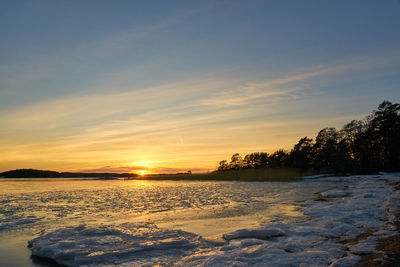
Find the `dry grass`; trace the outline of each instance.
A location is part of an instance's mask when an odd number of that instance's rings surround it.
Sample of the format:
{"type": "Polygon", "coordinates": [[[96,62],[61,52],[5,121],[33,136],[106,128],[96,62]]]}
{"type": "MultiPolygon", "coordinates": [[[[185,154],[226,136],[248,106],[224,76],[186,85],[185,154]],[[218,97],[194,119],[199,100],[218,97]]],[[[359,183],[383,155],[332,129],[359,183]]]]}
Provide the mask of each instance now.
{"type": "Polygon", "coordinates": [[[232,180],[251,181],[291,181],[296,180],[303,176],[316,174],[311,171],[306,171],[298,169],[292,168],[276,168],[272,169],[253,169],[237,170],[218,172],[214,172],[206,174],[188,174],[154,175],[147,175],[139,179],[158,180],[211,180],[228,181],[232,180]]]}

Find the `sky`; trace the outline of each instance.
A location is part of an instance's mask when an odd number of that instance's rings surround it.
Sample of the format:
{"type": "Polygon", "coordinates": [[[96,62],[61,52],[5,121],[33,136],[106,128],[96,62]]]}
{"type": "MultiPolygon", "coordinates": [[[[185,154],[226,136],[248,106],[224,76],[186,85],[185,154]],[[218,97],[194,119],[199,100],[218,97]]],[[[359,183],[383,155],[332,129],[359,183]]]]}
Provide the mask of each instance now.
{"type": "Polygon", "coordinates": [[[384,101],[400,103],[400,0],[342,0],[334,1],[322,0],[180,1],[130,1],[126,0],[108,1],[20,1],[2,0],[0,6],[0,171],[21,168],[31,168],[64,171],[85,171],[174,173],[182,171],[205,172],[214,170],[220,160],[229,159],[233,153],[245,154],[258,151],[271,152],[281,148],[288,150],[303,136],[313,137],[324,127],[339,127],[354,119],[362,119],[384,101]]]}

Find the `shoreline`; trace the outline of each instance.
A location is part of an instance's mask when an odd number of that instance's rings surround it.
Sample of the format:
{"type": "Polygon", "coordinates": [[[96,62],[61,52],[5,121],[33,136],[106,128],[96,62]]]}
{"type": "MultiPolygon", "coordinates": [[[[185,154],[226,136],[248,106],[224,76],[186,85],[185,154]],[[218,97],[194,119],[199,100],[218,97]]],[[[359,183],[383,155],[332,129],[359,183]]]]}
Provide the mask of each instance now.
{"type": "MultiPolygon", "coordinates": [[[[308,207],[307,215],[311,218],[315,217],[315,225],[309,224],[305,221],[295,225],[288,223],[275,224],[255,229],[245,227],[241,230],[229,232],[227,236],[229,241],[224,248],[209,256],[209,260],[221,263],[236,257],[239,262],[244,259],[239,256],[255,249],[269,261],[278,254],[290,258],[295,262],[303,257],[304,263],[310,263],[319,260],[322,266],[326,261],[326,255],[332,255],[336,260],[325,264],[335,266],[399,266],[400,222],[400,210],[397,203],[400,199],[400,181],[397,174],[394,179],[384,175],[380,177],[358,177],[356,186],[352,187],[352,180],[346,177],[326,178],[326,182],[333,183],[334,187],[329,187],[321,193],[313,193],[321,196],[323,201],[313,198],[308,205],[303,204],[304,207],[308,207]],[[382,226],[381,228],[374,227],[374,223],[370,224],[370,215],[382,226]],[[378,212],[373,216],[375,207],[381,209],[381,217],[378,212]],[[362,213],[358,214],[354,212],[356,207],[361,207],[362,213]],[[310,235],[315,235],[316,243],[308,239],[310,235]],[[291,239],[297,239],[298,247],[293,245],[291,239]],[[345,235],[345,231],[353,229],[353,234],[345,235]],[[337,187],[336,181],[340,181],[342,186],[337,187]],[[337,215],[333,216],[327,208],[337,215]],[[326,203],[323,199],[331,200],[326,203]],[[279,253],[274,256],[270,253],[279,253]],[[339,225],[343,222],[343,228],[339,225]],[[300,243],[301,239],[306,243],[300,243]],[[319,241],[320,245],[315,246],[319,241]],[[339,209],[341,204],[343,209],[339,209]]],[[[202,261],[198,256],[194,255],[179,262],[183,265],[202,261]]],[[[80,243],[80,230],[76,228],[76,243],[80,243]]],[[[319,181],[317,178],[304,183],[311,185],[319,181]]],[[[248,260],[242,263],[252,263],[250,254],[248,260]]],[[[89,228],[96,232],[96,239],[98,236],[98,229],[89,228]]],[[[182,229],[188,233],[193,231],[182,229]]],[[[109,231],[104,231],[105,236],[109,231]]],[[[172,231],[182,230],[178,228],[172,231]]]]}
{"type": "MultiPolygon", "coordinates": [[[[396,228],[396,234],[388,237],[379,238],[376,243],[372,252],[365,253],[359,255],[361,260],[353,266],[357,267],[361,267],[378,266],[382,267],[399,266],[400,264],[400,207],[393,207],[394,210],[387,209],[388,214],[395,217],[393,223],[396,228]]],[[[374,238],[374,231],[367,231],[369,232],[362,233],[355,237],[349,239],[336,241],[335,242],[348,247],[346,250],[350,253],[350,248],[357,245],[366,240],[370,238],[374,238]]],[[[400,182],[393,181],[382,179],[387,184],[394,188],[394,191],[400,191],[400,182]]]]}
{"type": "MultiPolygon", "coordinates": [[[[389,237],[378,239],[377,243],[375,248],[376,252],[366,254],[361,257],[361,261],[356,265],[357,267],[380,266],[400,266],[400,207],[393,207],[392,215],[396,217],[394,224],[397,230],[397,234],[389,237]]],[[[397,182],[386,180],[386,183],[392,186],[395,191],[400,191],[400,182],[397,182]]],[[[366,239],[373,234],[371,233],[368,235],[363,237],[362,239],[366,239]]]]}

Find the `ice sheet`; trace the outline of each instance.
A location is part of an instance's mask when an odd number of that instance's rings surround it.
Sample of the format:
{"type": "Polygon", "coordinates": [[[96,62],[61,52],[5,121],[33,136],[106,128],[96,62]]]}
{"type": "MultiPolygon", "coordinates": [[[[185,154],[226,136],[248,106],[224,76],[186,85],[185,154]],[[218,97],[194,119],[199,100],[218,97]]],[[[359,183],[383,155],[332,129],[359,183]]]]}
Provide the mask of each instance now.
{"type": "Polygon", "coordinates": [[[167,262],[179,257],[183,256],[203,248],[212,246],[211,243],[194,234],[182,231],[161,229],[150,223],[125,223],[127,224],[112,225],[90,226],[83,225],[76,227],[69,227],[62,229],[46,231],[36,238],[28,242],[34,256],[44,257],[54,259],[57,263],[69,266],[75,266],[88,265],[92,266],[105,265],[153,265],[159,262],[167,262]]]}
{"type": "Polygon", "coordinates": [[[225,235],[228,243],[220,249],[211,254],[203,255],[202,254],[189,256],[177,263],[177,265],[206,266],[296,266],[302,265],[307,266],[353,266],[361,259],[361,255],[373,252],[378,239],[395,233],[394,218],[387,213],[393,206],[398,207],[400,203],[399,193],[380,178],[399,180],[398,176],[390,176],[378,177],[374,176],[362,177],[337,177],[338,181],[349,180],[349,185],[343,189],[333,189],[322,193],[328,201],[309,201],[304,204],[306,208],[304,213],[310,216],[309,220],[293,224],[275,224],[252,230],[244,229],[225,235]],[[359,235],[370,231],[373,235],[365,239],[353,239],[359,235]],[[247,238],[251,242],[245,242],[247,238]],[[345,242],[352,239],[353,241],[345,242]]]}
{"type": "Polygon", "coordinates": [[[222,235],[226,242],[221,244],[207,241],[197,235],[183,231],[162,229],[150,223],[136,224],[117,224],[70,227],[45,232],[30,243],[33,254],[54,259],[58,262],[67,265],[136,265],[173,264],[177,266],[341,266],[351,266],[357,263],[364,254],[375,251],[376,241],[380,238],[390,236],[396,233],[394,225],[395,218],[391,213],[400,205],[400,193],[384,180],[400,181],[400,177],[392,175],[372,176],[328,177],[315,182],[321,183],[325,179],[331,183],[337,181],[337,187],[317,193],[325,198],[323,202],[319,197],[301,203],[305,217],[298,221],[268,224],[255,229],[241,229],[222,235]],[[365,238],[361,237],[366,233],[370,234],[365,238]]]}

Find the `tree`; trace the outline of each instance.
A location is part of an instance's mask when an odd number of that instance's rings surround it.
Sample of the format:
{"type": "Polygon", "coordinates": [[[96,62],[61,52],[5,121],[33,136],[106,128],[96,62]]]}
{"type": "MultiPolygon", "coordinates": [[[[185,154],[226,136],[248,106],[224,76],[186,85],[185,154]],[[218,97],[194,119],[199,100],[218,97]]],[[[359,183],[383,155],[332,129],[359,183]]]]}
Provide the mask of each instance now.
{"type": "Polygon", "coordinates": [[[270,159],[268,153],[263,152],[259,152],[258,154],[257,167],[260,168],[266,168],[270,167],[270,159]]]}
{"type": "Polygon", "coordinates": [[[236,153],[232,155],[230,164],[230,168],[233,169],[237,170],[242,168],[243,166],[243,160],[241,156],[237,153],[236,153]]]}
{"type": "Polygon", "coordinates": [[[270,166],[272,168],[277,168],[284,167],[287,165],[288,161],[288,154],[282,149],[280,149],[272,154],[269,158],[270,166]]]}
{"type": "Polygon", "coordinates": [[[335,167],[335,163],[337,159],[338,153],[337,149],[338,141],[338,134],[335,128],[328,128],[328,127],[321,130],[316,137],[316,141],[314,145],[315,161],[315,167],[320,170],[334,171],[335,167]]]}
{"type": "Polygon", "coordinates": [[[292,167],[306,169],[311,167],[313,162],[313,140],[306,137],[304,137],[299,140],[290,153],[289,157],[290,161],[290,164],[292,167]]]}
{"type": "Polygon", "coordinates": [[[238,153],[233,155],[229,164],[225,161],[220,162],[219,170],[250,168],[277,168],[281,167],[310,168],[314,168],[323,172],[327,171],[337,173],[368,173],[380,171],[400,171],[400,104],[394,104],[388,101],[383,101],[378,107],[378,109],[374,111],[362,121],[358,120],[354,120],[344,125],[342,129],[338,131],[334,128],[324,128],[317,134],[314,144],[312,139],[305,137],[300,139],[288,155],[284,150],[279,150],[270,155],[264,152],[256,152],[246,155],[243,161],[238,153]]]}
{"type": "Polygon", "coordinates": [[[366,122],[359,120],[353,120],[349,123],[345,124],[342,128],[339,133],[339,138],[340,140],[338,144],[338,148],[341,159],[341,164],[343,164],[347,172],[358,172],[362,169],[361,166],[361,162],[362,160],[360,155],[361,151],[357,145],[362,137],[366,130],[366,122]]]}
{"type": "Polygon", "coordinates": [[[247,169],[250,168],[255,168],[256,163],[255,161],[254,154],[256,153],[250,153],[252,154],[245,155],[243,162],[243,167],[247,169]]]}
{"type": "Polygon", "coordinates": [[[218,172],[219,171],[225,171],[229,169],[229,166],[226,160],[223,160],[219,162],[218,172]]]}
{"type": "Polygon", "coordinates": [[[244,167],[247,168],[265,168],[269,167],[269,158],[268,153],[262,152],[255,152],[245,156],[244,161],[244,167]]]}
{"type": "Polygon", "coordinates": [[[378,110],[374,111],[370,123],[370,130],[373,137],[376,138],[379,156],[380,156],[382,169],[386,171],[394,171],[399,169],[400,163],[400,104],[393,104],[388,101],[384,101],[378,106],[378,110]]]}

